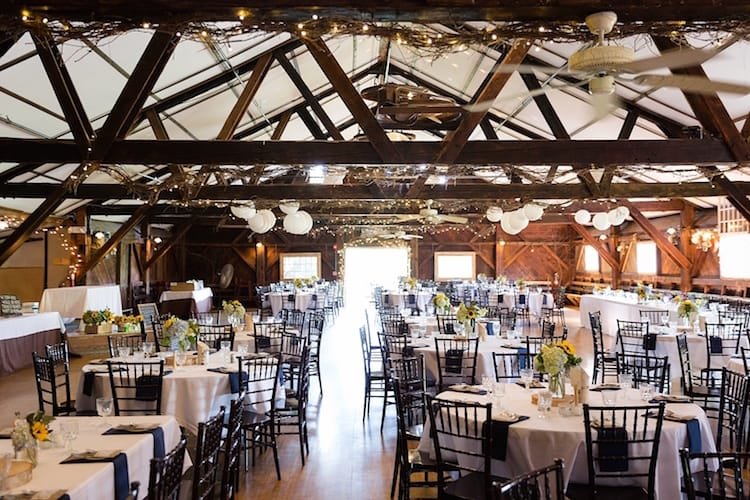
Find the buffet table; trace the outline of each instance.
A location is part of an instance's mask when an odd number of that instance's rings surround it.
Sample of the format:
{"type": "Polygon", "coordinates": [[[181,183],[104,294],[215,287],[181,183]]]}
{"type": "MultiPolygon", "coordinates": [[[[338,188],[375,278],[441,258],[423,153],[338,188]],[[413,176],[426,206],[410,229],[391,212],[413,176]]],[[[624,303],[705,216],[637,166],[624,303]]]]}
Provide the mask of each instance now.
{"type": "MultiPolygon", "coordinates": [[[[505,460],[492,460],[492,474],[504,477],[513,477],[550,464],[557,457],[565,460],[564,481],[566,487],[569,482],[586,484],[588,479],[584,423],[582,416],[560,416],[555,408],[543,419],[538,417],[537,408],[530,403],[531,392],[513,384],[505,384],[506,389],[502,411],[493,404],[493,419],[503,419],[503,410],[531,418],[510,425],[508,429],[507,455],[505,460]]],[[[656,498],[664,500],[672,500],[681,488],[681,471],[678,450],[688,446],[687,426],[682,422],[665,420],[663,424],[656,467],[656,498]]],[[[692,404],[667,404],[666,409],[682,415],[692,415],[699,421],[702,452],[713,452],[715,448],[712,430],[706,415],[699,406],[692,404]]],[[[437,397],[450,400],[490,402],[492,397],[447,391],[437,397]]],[[[620,390],[616,406],[638,405],[643,403],[635,389],[627,392],[620,390]]],[[[433,448],[427,422],[419,446],[420,452],[432,454],[433,448]]],[[[597,407],[600,403],[600,393],[589,392],[590,405],[597,407]]],[[[639,478],[621,478],[616,484],[632,484],[639,478]]],[[[630,456],[637,456],[636,445],[631,445],[630,456]]],[[[460,442],[453,445],[460,447],[460,442]]]]}
{"type": "Polygon", "coordinates": [[[213,303],[212,299],[213,295],[211,287],[207,287],[201,289],[189,291],[165,291],[160,294],[160,302],[165,302],[173,300],[179,300],[190,299],[194,300],[197,308],[197,312],[210,312],[213,307],[213,303]]]}
{"type": "MultiPolygon", "coordinates": [[[[102,435],[111,427],[121,425],[134,424],[146,427],[160,427],[163,433],[164,449],[167,453],[179,444],[181,436],[179,425],[172,416],[130,416],[126,417],[109,417],[105,419],[92,417],[56,417],[50,426],[53,431],[53,436],[61,434],[61,423],[74,421],[78,423],[78,436],[73,442],[73,452],[81,452],[85,450],[106,451],[120,451],[127,456],[127,474],[130,482],[137,481],[141,484],[140,490],[141,494],[148,489],[150,460],[154,457],[154,435],[150,433],[102,435]]],[[[30,491],[61,491],[68,494],[70,500],[103,499],[115,498],[114,464],[110,462],[61,464],[60,462],[71,455],[71,451],[67,450],[59,443],[50,443],[53,447],[42,447],[39,451],[39,464],[33,471],[31,481],[6,493],[20,493],[30,491]]],[[[0,453],[13,453],[11,440],[0,440],[0,453]]],[[[190,457],[186,452],[184,460],[183,470],[187,470],[191,465],[190,457]]]]}
{"type": "Polygon", "coordinates": [[[0,375],[11,373],[32,363],[32,352],[44,352],[45,345],[60,342],[61,334],[65,329],[61,316],[56,312],[42,313],[0,318],[0,375]]]}
{"type": "Polygon", "coordinates": [[[122,309],[121,294],[119,285],[105,285],[101,286],[81,286],[44,289],[39,308],[39,312],[57,312],[65,319],[72,319],[81,318],[85,310],[100,310],[109,309],[113,315],[122,315],[122,309]]]}

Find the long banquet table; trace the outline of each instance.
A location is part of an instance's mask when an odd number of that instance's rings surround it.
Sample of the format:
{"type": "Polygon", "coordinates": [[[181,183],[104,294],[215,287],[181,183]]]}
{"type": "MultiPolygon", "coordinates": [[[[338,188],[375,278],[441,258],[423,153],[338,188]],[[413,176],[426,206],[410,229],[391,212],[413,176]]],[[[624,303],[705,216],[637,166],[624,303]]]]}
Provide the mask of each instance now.
{"type": "Polygon", "coordinates": [[[45,345],[59,342],[61,333],[66,331],[60,313],[54,312],[27,314],[17,316],[0,318],[0,375],[11,373],[32,363],[32,352],[44,352],[45,345]]]}
{"type": "MultiPolygon", "coordinates": [[[[492,473],[504,477],[513,477],[551,464],[556,457],[565,460],[564,479],[566,487],[569,482],[586,484],[588,479],[584,425],[582,416],[562,417],[555,408],[544,419],[538,418],[537,408],[530,403],[530,392],[514,384],[506,384],[506,394],[503,400],[503,410],[531,417],[527,420],[509,425],[506,461],[492,459],[492,473]]],[[[675,493],[680,491],[681,473],[678,450],[688,446],[687,426],[683,423],[665,420],[663,424],[656,467],[656,499],[669,500],[676,498],[675,493]]],[[[683,415],[693,415],[699,420],[702,452],[715,452],[713,435],[708,419],[700,407],[693,404],[666,404],[667,409],[683,415]]],[[[451,400],[489,402],[490,396],[486,396],[447,391],[440,394],[440,398],[451,400]]],[[[434,454],[427,422],[418,449],[423,453],[434,454]]],[[[620,395],[617,406],[643,404],[633,389],[626,400],[620,395]]],[[[598,392],[590,392],[588,401],[594,406],[600,405],[598,392]]],[[[622,478],[617,484],[629,484],[636,478],[622,478]]],[[[493,418],[499,418],[500,409],[493,405],[493,418]]],[[[631,444],[630,456],[638,455],[631,444]]],[[[459,442],[453,446],[462,446],[459,442]]]]}
{"type": "Polygon", "coordinates": [[[58,312],[64,319],[69,318],[73,319],[80,318],[86,310],[99,310],[108,309],[115,315],[122,315],[122,305],[120,287],[116,285],[105,285],[101,286],[83,286],[52,288],[45,289],[41,298],[39,312],[58,312]]]}
{"type": "Polygon", "coordinates": [[[165,291],[160,294],[160,302],[165,302],[173,300],[188,299],[194,299],[196,306],[198,312],[210,312],[213,307],[213,293],[211,287],[206,287],[197,290],[187,291],[165,291]]]}
{"type": "MultiPolygon", "coordinates": [[[[160,426],[163,431],[165,452],[170,452],[179,442],[181,434],[177,421],[172,416],[130,416],[126,417],[109,417],[105,419],[94,417],[57,417],[51,424],[53,435],[57,434],[59,439],[61,422],[78,421],[79,431],[78,437],[73,441],[73,451],[80,452],[85,450],[108,451],[122,451],[127,457],[128,478],[130,482],[137,481],[141,484],[140,491],[144,492],[148,488],[150,459],[154,457],[154,438],[151,433],[102,435],[109,427],[120,425],[135,424],[143,426],[160,426]]],[[[39,451],[39,464],[33,471],[31,481],[8,492],[18,494],[29,491],[48,491],[63,490],[73,500],[108,499],[115,498],[114,479],[114,467],[112,462],[85,463],[79,464],[59,464],[72,453],[59,444],[50,443],[53,447],[44,446],[39,451]]],[[[11,440],[0,440],[0,453],[13,453],[11,440]]],[[[186,452],[183,470],[187,470],[191,464],[190,458],[186,452]]]]}

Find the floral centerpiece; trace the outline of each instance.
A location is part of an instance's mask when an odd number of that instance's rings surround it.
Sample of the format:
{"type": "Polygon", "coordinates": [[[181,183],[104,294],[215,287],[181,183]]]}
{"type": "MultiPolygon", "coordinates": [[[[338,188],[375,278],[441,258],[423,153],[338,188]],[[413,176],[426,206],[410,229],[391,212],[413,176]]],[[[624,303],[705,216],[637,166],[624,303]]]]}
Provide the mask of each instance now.
{"type": "Polygon", "coordinates": [[[417,288],[418,279],[414,278],[415,277],[410,277],[405,280],[405,284],[406,286],[409,290],[413,290],[417,288]]]}
{"type": "Polygon", "coordinates": [[[113,316],[109,309],[105,309],[103,310],[88,310],[83,313],[82,318],[85,325],[85,332],[89,334],[104,333],[110,333],[113,316]]]}
{"type": "Polygon", "coordinates": [[[466,305],[465,303],[461,303],[456,313],[456,320],[463,323],[465,332],[473,333],[475,331],[476,321],[478,318],[482,317],[487,313],[487,309],[481,308],[475,304],[466,305]]]}
{"type": "Polygon", "coordinates": [[[645,285],[641,282],[637,282],[636,289],[636,293],[639,301],[645,301],[647,297],[647,290],[645,285]]]}
{"type": "Polygon", "coordinates": [[[296,289],[301,289],[305,283],[304,279],[299,277],[298,278],[294,278],[293,283],[296,289]]]}
{"type": "Polygon", "coordinates": [[[37,464],[38,442],[44,442],[48,441],[52,431],[49,427],[50,423],[54,420],[54,417],[46,415],[41,411],[28,414],[25,418],[21,418],[20,412],[16,412],[16,418],[11,436],[16,459],[23,458],[29,460],[34,467],[37,464]]]}
{"type": "Polygon", "coordinates": [[[233,300],[229,301],[222,301],[222,307],[224,312],[227,316],[228,320],[231,324],[235,326],[239,325],[242,321],[245,315],[246,310],[244,306],[237,300],[233,300]]]}
{"type": "Polygon", "coordinates": [[[524,279],[522,278],[520,278],[515,281],[515,284],[518,289],[522,289],[526,287],[526,283],[524,279]]]}
{"type": "Polygon", "coordinates": [[[141,321],[143,321],[143,316],[139,315],[117,315],[119,316],[114,316],[112,322],[117,326],[119,331],[124,332],[134,332],[139,330],[139,326],[141,321]]]}
{"type": "Polygon", "coordinates": [[[192,319],[187,321],[172,316],[164,322],[164,335],[161,342],[162,346],[168,347],[172,350],[187,351],[196,345],[197,338],[199,331],[199,327],[196,321],[192,319]]]}
{"type": "Polygon", "coordinates": [[[545,373],[549,375],[549,390],[558,397],[565,397],[565,373],[571,368],[578,365],[582,362],[581,358],[576,356],[575,348],[569,341],[565,340],[551,345],[542,345],[540,351],[536,356],[534,361],[535,369],[541,373],[545,373]]]}
{"type": "Polygon", "coordinates": [[[501,275],[495,280],[501,285],[506,285],[508,281],[508,280],[507,276],[503,275],[501,275]]]}
{"type": "Polygon", "coordinates": [[[699,309],[695,302],[689,299],[680,299],[678,304],[677,311],[678,317],[684,318],[688,322],[692,321],[697,314],[699,309]]]}
{"type": "Polygon", "coordinates": [[[432,300],[434,306],[437,312],[446,312],[450,306],[450,301],[448,297],[443,292],[439,292],[435,294],[432,300]]]}

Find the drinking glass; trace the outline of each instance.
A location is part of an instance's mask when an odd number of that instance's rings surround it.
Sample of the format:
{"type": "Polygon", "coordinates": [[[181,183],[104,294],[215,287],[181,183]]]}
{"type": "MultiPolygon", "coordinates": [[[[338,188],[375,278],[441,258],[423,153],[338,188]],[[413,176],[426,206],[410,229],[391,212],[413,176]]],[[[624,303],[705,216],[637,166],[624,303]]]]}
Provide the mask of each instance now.
{"type": "Polygon", "coordinates": [[[491,395],[493,390],[493,382],[491,377],[483,374],[482,379],[482,386],[487,392],[487,393],[491,395]]]}
{"type": "Polygon", "coordinates": [[[0,456],[0,484],[2,484],[7,478],[9,474],[11,465],[14,457],[12,453],[2,453],[0,456]]]}
{"type": "Polygon", "coordinates": [[[493,403],[498,409],[502,409],[503,405],[503,400],[505,395],[506,389],[506,385],[501,382],[494,382],[493,387],[492,396],[493,394],[493,403]]]}
{"type": "Polygon", "coordinates": [[[538,416],[540,418],[547,418],[547,413],[551,412],[552,402],[552,392],[547,390],[538,392],[538,406],[537,404],[538,416]]]}
{"type": "Polygon", "coordinates": [[[653,391],[654,389],[652,384],[641,384],[640,389],[641,387],[641,396],[642,400],[647,402],[648,401],[652,399],[653,391]]]}
{"type": "Polygon", "coordinates": [[[74,421],[63,421],[61,424],[61,433],[65,443],[66,450],[71,451],[73,450],[73,442],[78,436],[79,431],[78,422],[74,421]]]}
{"type": "Polygon", "coordinates": [[[182,366],[184,366],[187,359],[187,352],[178,350],[174,352],[175,366],[178,371],[182,366]]]}
{"type": "Polygon", "coordinates": [[[626,400],[628,398],[628,394],[632,387],[632,374],[623,374],[618,375],[620,385],[623,391],[623,394],[626,400]]]}
{"type": "Polygon", "coordinates": [[[533,369],[526,368],[520,370],[520,378],[526,389],[528,390],[533,379],[534,372],[533,369]]]}
{"type": "Polygon", "coordinates": [[[661,322],[661,324],[666,327],[669,326],[669,316],[668,314],[664,314],[660,316],[661,322]]]}
{"type": "Polygon", "coordinates": [[[237,347],[237,353],[239,357],[243,357],[243,356],[247,355],[248,351],[247,349],[247,345],[245,344],[240,343],[237,347]]]}
{"type": "Polygon", "coordinates": [[[615,406],[617,403],[617,395],[619,391],[613,390],[602,390],[601,392],[602,402],[604,406],[615,406]]]}
{"type": "Polygon", "coordinates": [[[231,349],[231,341],[220,341],[220,350],[225,351],[230,351],[231,349]]]}
{"type": "Polygon", "coordinates": [[[155,350],[155,346],[154,342],[148,341],[147,341],[143,343],[143,351],[145,355],[146,358],[151,357],[155,350]]]}
{"type": "Polygon", "coordinates": [[[113,398],[101,397],[96,399],[96,404],[97,414],[104,419],[103,423],[108,426],[106,418],[112,415],[113,409],[113,398]]]}
{"type": "Polygon", "coordinates": [[[117,351],[118,357],[122,358],[126,358],[130,356],[130,347],[126,346],[118,346],[117,351]]]}

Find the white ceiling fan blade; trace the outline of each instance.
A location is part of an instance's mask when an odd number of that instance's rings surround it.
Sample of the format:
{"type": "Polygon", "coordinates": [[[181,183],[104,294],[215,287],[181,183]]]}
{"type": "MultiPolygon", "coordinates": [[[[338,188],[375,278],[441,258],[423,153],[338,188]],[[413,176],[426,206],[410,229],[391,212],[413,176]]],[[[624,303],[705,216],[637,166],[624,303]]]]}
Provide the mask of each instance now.
{"type": "Polygon", "coordinates": [[[406,234],[406,235],[401,236],[401,239],[406,240],[418,239],[422,239],[423,237],[419,235],[406,234]]]}
{"type": "Polygon", "coordinates": [[[669,51],[663,53],[659,56],[638,60],[628,63],[616,66],[616,71],[620,73],[641,73],[661,68],[675,69],[695,66],[699,65],[713,57],[719,53],[720,49],[703,50],[683,48],[669,51]]]}
{"type": "Polygon", "coordinates": [[[460,216],[441,214],[436,216],[441,221],[445,222],[449,222],[459,224],[464,224],[468,222],[468,218],[460,216]]]}
{"type": "Polygon", "coordinates": [[[645,75],[638,75],[633,78],[634,82],[645,85],[657,87],[677,87],[686,92],[702,94],[711,94],[719,92],[723,92],[737,94],[746,94],[750,93],[750,86],[733,83],[713,81],[703,77],[683,75],[657,75],[647,74],[645,75]]]}
{"type": "Polygon", "coordinates": [[[552,66],[547,66],[523,64],[502,64],[493,69],[494,72],[505,73],[512,73],[516,72],[533,74],[534,72],[538,72],[546,74],[555,74],[571,76],[579,75],[580,73],[561,68],[557,68],[552,66]]]}
{"type": "Polygon", "coordinates": [[[543,94],[550,90],[568,88],[572,88],[585,86],[588,82],[585,80],[574,85],[570,84],[555,86],[548,85],[528,92],[506,96],[500,96],[492,101],[483,101],[475,103],[470,103],[462,106],[462,108],[470,112],[485,112],[494,106],[495,102],[503,102],[521,99],[521,100],[543,94]]]}
{"type": "Polygon", "coordinates": [[[589,101],[593,108],[592,120],[596,122],[607,116],[614,111],[618,107],[619,99],[616,94],[612,93],[613,94],[591,94],[589,101]]]}
{"type": "Polygon", "coordinates": [[[413,214],[397,214],[396,216],[398,220],[397,222],[407,222],[421,219],[422,217],[421,215],[413,214]]]}

